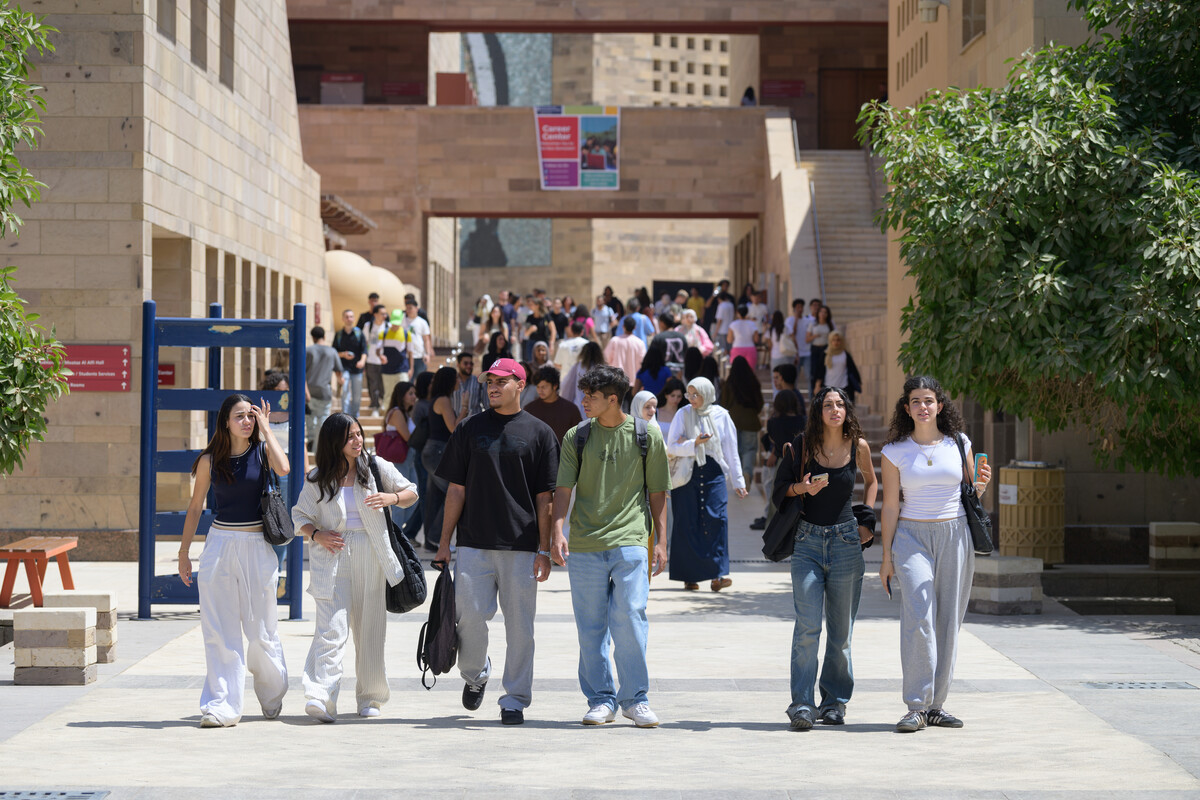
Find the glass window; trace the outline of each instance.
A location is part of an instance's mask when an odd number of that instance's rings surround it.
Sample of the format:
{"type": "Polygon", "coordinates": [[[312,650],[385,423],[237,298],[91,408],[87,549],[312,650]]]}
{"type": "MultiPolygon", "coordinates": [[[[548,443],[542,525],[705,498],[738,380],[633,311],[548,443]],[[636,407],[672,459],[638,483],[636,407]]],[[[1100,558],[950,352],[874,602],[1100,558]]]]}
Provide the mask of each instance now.
{"type": "Polygon", "coordinates": [[[694,94],[694,84],[689,82],[686,86],[686,93],[690,95],[694,94]]]}
{"type": "Polygon", "coordinates": [[[687,74],[694,74],[695,70],[695,63],[689,63],[685,65],[687,74]]]}
{"type": "Polygon", "coordinates": [[[703,39],[703,51],[712,51],[712,39],[703,39]]]}
{"type": "Polygon", "coordinates": [[[724,53],[728,52],[728,41],[721,41],[719,48],[720,52],[724,53]]]}
{"type": "Polygon", "coordinates": [[[674,48],[678,47],[678,36],[670,36],[670,46],[674,48]]]}
{"type": "Polygon", "coordinates": [[[695,50],[695,39],[692,37],[687,37],[687,49],[691,50],[695,50]]]}

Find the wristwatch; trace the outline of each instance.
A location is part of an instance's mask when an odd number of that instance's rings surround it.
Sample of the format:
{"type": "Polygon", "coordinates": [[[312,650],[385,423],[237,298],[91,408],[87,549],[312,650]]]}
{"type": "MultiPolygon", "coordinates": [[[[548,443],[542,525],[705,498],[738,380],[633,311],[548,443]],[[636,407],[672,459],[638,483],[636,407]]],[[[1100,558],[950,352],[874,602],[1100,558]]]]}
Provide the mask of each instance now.
{"type": "Polygon", "coordinates": [[[543,556],[548,558],[552,557],[550,551],[542,550],[537,551],[537,555],[543,556]]]}

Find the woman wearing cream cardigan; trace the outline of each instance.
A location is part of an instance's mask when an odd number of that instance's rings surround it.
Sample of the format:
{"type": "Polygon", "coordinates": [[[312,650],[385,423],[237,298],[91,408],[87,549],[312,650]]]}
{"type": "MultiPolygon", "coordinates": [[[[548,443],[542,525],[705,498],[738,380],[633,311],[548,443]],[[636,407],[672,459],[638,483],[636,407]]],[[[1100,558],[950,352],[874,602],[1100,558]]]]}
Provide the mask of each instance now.
{"type": "Polygon", "coordinates": [[[416,488],[385,459],[375,459],[383,486],[376,487],[365,451],[361,424],[351,416],[338,413],[327,418],[317,439],[316,466],[308,475],[292,516],[297,532],[310,539],[310,592],[316,601],[315,628],[303,675],[307,715],[323,722],[334,722],[342,672],[342,660],[349,633],[353,633],[356,647],[357,707],[359,716],[375,717],[390,695],[383,660],[386,627],[385,584],[394,585],[405,578],[403,568],[391,549],[383,509],[390,506],[408,507],[417,500],[416,488]]]}

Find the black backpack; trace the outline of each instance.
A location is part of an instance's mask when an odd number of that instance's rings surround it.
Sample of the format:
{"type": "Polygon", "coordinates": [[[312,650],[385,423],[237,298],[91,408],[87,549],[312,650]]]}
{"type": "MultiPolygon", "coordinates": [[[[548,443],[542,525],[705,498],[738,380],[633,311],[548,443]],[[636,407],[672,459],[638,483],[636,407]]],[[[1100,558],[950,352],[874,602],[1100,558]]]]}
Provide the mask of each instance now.
{"type": "Polygon", "coordinates": [[[436,685],[436,676],[447,672],[456,664],[458,644],[456,625],[456,609],[454,585],[448,564],[442,570],[435,584],[428,621],[422,626],[417,643],[417,665],[422,671],[422,684],[427,690],[436,685]],[[431,684],[425,683],[428,672],[435,676],[431,684]]]}
{"type": "MultiPolygon", "coordinates": [[[[646,486],[646,462],[648,450],[648,423],[644,418],[634,416],[635,436],[641,455],[643,470],[643,482],[646,486]]],[[[576,428],[575,442],[578,468],[582,469],[582,458],[584,449],[590,434],[590,429],[592,420],[589,418],[582,421],[576,428]]]]}

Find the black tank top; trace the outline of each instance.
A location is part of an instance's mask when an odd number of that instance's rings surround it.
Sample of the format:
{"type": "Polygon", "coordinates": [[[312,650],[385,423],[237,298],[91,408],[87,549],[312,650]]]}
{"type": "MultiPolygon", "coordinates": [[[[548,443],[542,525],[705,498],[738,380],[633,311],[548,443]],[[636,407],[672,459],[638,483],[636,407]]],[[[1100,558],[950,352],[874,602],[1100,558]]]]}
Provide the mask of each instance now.
{"type": "MultiPolygon", "coordinates": [[[[448,441],[450,437],[450,432],[446,424],[442,415],[434,410],[431,405],[429,413],[429,439],[439,441],[448,441]]],[[[446,401],[451,402],[448,396],[446,401]]]]}
{"type": "Polygon", "coordinates": [[[819,526],[830,526],[855,520],[852,510],[852,497],[857,476],[856,445],[851,447],[851,456],[848,464],[840,468],[828,468],[818,463],[814,457],[809,460],[805,472],[814,475],[829,473],[829,484],[817,494],[804,496],[804,519],[811,524],[819,526]]]}

